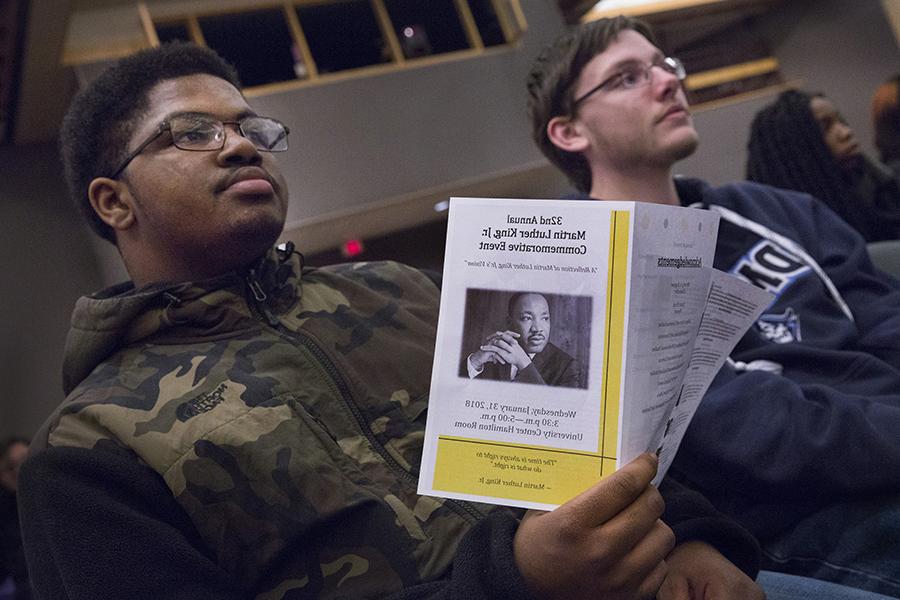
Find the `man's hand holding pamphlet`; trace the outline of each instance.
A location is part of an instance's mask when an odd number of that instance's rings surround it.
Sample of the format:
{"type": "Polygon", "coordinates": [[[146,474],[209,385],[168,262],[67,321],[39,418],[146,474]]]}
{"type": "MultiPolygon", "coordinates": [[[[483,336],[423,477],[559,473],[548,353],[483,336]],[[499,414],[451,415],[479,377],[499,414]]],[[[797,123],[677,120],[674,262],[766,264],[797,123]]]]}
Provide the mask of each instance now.
{"type": "Polygon", "coordinates": [[[424,452],[419,485],[421,494],[546,510],[559,506],[646,451],[659,456],[656,484],[665,474],[701,398],[734,346],[773,298],[767,292],[712,268],[719,218],[714,212],[646,203],[454,198],[451,203],[439,322],[424,452]]]}

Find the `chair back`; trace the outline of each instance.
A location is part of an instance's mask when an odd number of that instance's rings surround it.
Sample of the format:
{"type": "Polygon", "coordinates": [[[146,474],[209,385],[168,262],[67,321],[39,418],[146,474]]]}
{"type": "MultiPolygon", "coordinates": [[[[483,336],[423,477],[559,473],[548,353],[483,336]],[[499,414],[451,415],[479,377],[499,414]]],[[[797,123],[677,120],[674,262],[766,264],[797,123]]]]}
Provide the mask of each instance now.
{"type": "Polygon", "coordinates": [[[881,270],[891,275],[896,278],[900,279],[900,240],[889,240],[885,241],[872,242],[867,245],[868,251],[875,266],[881,270]]]}

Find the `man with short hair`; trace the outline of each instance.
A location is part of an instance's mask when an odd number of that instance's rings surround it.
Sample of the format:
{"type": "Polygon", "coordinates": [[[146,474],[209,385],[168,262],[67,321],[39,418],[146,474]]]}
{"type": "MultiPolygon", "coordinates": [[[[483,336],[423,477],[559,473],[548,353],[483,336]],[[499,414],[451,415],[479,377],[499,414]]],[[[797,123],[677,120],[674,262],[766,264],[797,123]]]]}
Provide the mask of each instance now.
{"type": "Polygon", "coordinates": [[[245,100],[233,70],[210,50],[179,44],[146,50],[118,62],[77,95],[63,123],[61,145],[71,192],[97,232],[117,245],[132,281],[77,301],[63,369],[67,399],[38,433],[20,480],[23,531],[36,597],[49,600],[363,597],[428,598],[655,598],[677,600],[691,588],[712,590],[724,597],[763,598],[753,581],[759,549],[746,531],[714,511],[702,497],[664,480],[660,491],[650,485],[658,462],[644,454],[551,513],[530,512],[420,496],[416,493],[437,321],[439,288],[419,270],[393,263],[371,263],[310,269],[290,245],[272,247],[284,223],[288,194],[273,153],[286,149],[287,126],[256,114],[245,100]]]}
{"type": "Polygon", "coordinates": [[[549,303],[544,295],[533,292],[523,292],[511,295],[508,303],[507,320],[508,329],[494,332],[486,337],[479,349],[469,355],[466,361],[466,371],[469,377],[493,380],[576,388],[586,388],[583,366],[577,360],[550,341],[551,315],[549,303]]]}
{"type": "Polygon", "coordinates": [[[570,178],[584,199],[641,201],[706,208],[722,215],[714,266],[773,292],[776,300],[745,336],[701,403],[679,451],[671,472],[709,497],[717,507],[737,518],[764,543],[764,567],[834,580],[900,597],[900,435],[900,290],[895,282],[873,269],[862,238],[821,203],[806,195],[745,182],[714,188],[699,180],[673,177],[673,164],[692,153],[699,142],[682,85],[686,74],[681,62],[662,53],[646,24],[623,17],[589,22],[547,47],[534,63],[528,83],[532,135],[544,154],[570,178]]]}
{"type": "Polygon", "coordinates": [[[30,600],[31,596],[26,562],[21,539],[17,503],[18,477],[21,466],[28,456],[29,439],[19,436],[10,436],[0,441],[0,590],[5,589],[4,581],[12,588],[10,600],[30,600]]]}
{"type": "Polygon", "coordinates": [[[29,441],[27,438],[19,436],[11,436],[0,442],[0,489],[13,494],[17,492],[18,484],[18,478],[20,467],[27,457],[29,441]]]}

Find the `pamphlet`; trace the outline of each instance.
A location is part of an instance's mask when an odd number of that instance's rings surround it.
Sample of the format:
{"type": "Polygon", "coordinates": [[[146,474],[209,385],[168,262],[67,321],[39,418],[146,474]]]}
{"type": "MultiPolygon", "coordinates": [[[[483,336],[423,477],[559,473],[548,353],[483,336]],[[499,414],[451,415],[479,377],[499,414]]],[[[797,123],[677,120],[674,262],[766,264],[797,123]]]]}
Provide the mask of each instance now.
{"type": "Polygon", "coordinates": [[[664,476],[702,396],[740,337],[773,299],[769,293],[712,268],[719,216],[711,211],[637,202],[452,198],[451,202],[434,366],[419,488],[419,494],[547,510],[562,504],[643,452],[655,452],[660,460],[656,483],[664,476]]]}

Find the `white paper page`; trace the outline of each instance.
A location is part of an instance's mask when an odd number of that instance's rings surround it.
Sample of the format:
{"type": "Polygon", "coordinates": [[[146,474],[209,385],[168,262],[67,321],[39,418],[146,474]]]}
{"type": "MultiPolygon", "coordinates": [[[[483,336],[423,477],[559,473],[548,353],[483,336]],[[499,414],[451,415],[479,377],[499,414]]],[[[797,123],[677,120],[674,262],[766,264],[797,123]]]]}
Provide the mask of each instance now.
{"type": "Polygon", "coordinates": [[[679,398],[656,441],[648,450],[656,449],[660,459],[658,473],[654,483],[659,483],[671,465],[686,430],[704,395],[728,356],[746,331],[772,301],[774,296],[768,292],[726,273],[714,270],[708,300],[679,398]]]}
{"type": "MultiPolygon", "coordinates": [[[[607,462],[610,473],[615,467],[615,438],[610,439],[602,424],[611,421],[614,435],[618,412],[605,416],[602,399],[605,350],[606,306],[611,257],[611,214],[620,220],[615,239],[624,239],[627,248],[635,203],[453,198],[451,208],[431,395],[418,493],[532,508],[552,509],[563,500],[548,502],[543,499],[559,496],[564,485],[584,490],[598,478],[598,464],[607,462]],[[541,295],[551,308],[549,342],[581,365],[586,376],[583,387],[523,383],[507,380],[468,376],[466,360],[493,332],[507,330],[508,301],[521,291],[541,295]],[[604,442],[611,459],[599,460],[604,442]]],[[[627,274],[626,254],[621,254],[616,272],[627,274]]],[[[620,276],[617,290],[624,293],[629,281],[620,276]]]]}
{"type": "Polygon", "coordinates": [[[643,452],[653,451],[679,394],[708,296],[718,227],[718,215],[709,211],[640,203],[637,208],[628,332],[625,395],[622,412],[621,447],[618,456],[620,467],[643,452]]]}

